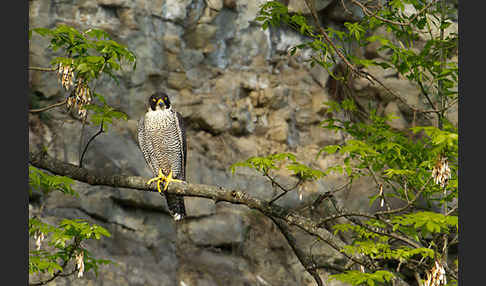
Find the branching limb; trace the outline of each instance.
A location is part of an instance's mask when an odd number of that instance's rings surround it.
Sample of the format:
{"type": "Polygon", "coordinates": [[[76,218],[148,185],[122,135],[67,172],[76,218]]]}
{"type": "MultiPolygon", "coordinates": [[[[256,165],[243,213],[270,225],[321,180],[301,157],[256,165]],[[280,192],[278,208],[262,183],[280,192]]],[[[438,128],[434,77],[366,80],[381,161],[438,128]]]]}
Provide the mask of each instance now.
{"type": "Polygon", "coordinates": [[[423,111],[412,106],[406,102],[406,101],[373,75],[365,71],[360,70],[350,62],[342,52],[342,51],[338,49],[327,33],[324,29],[319,23],[318,16],[312,0],[304,0],[308,8],[311,12],[311,14],[320,33],[324,38],[326,42],[330,45],[332,49],[341,60],[356,76],[366,78],[370,83],[379,85],[383,88],[391,95],[411,110],[416,112],[423,113],[423,111]]]}
{"type": "MultiPolygon", "coordinates": [[[[380,221],[384,223],[391,229],[392,225],[388,222],[380,218],[378,215],[374,214],[375,215],[359,212],[351,212],[347,210],[342,206],[338,203],[334,197],[330,197],[330,199],[338,213],[335,218],[333,216],[323,219],[326,220],[334,219],[338,217],[344,217],[353,223],[371,232],[381,235],[387,236],[403,242],[413,247],[418,248],[423,247],[420,243],[408,238],[404,235],[401,235],[397,233],[388,231],[383,232],[373,229],[367,225],[362,223],[357,217],[365,217],[371,219],[375,219],[380,221]]],[[[320,221],[317,225],[323,225],[325,221],[320,221]]]]}
{"type": "Polygon", "coordinates": [[[270,176],[265,171],[264,176],[266,177],[271,181],[272,185],[276,186],[282,190],[283,192],[272,199],[270,200],[269,204],[273,204],[274,202],[282,197],[300,185],[303,181],[303,180],[299,178],[299,180],[296,184],[296,185],[289,189],[287,189],[282,186],[277,182],[270,176]]]}
{"type": "Polygon", "coordinates": [[[351,185],[351,182],[347,182],[347,183],[331,191],[328,191],[324,193],[319,195],[314,201],[309,204],[299,208],[297,209],[300,211],[304,210],[310,207],[312,209],[316,209],[323,201],[336,193],[345,189],[351,185]]]}
{"type": "Polygon", "coordinates": [[[451,209],[444,215],[448,216],[451,215],[453,213],[458,210],[458,205],[455,206],[451,209]]]}
{"type": "Polygon", "coordinates": [[[277,219],[270,217],[280,231],[284,236],[295,254],[302,265],[306,270],[315,280],[318,286],[323,286],[323,283],[317,271],[317,269],[312,260],[297,244],[297,242],[290,229],[287,223],[283,222],[279,219],[277,219]]]}
{"type": "MultiPolygon", "coordinates": [[[[242,204],[248,207],[259,211],[267,216],[281,219],[290,225],[295,225],[307,233],[320,239],[349,259],[356,263],[362,265],[371,271],[375,270],[375,266],[357,255],[352,256],[341,252],[342,248],[346,245],[344,242],[324,228],[320,228],[315,221],[300,215],[291,210],[251,197],[246,193],[242,191],[225,189],[221,187],[199,184],[190,184],[173,182],[166,191],[169,193],[211,199],[215,201],[224,201],[236,204],[242,204]]],[[[155,186],[146,186],[149,179],[137,176],[116,175],[108,176],[103,176],[94,171],[88,170],[53,158],[44,153],[33,154],[29,152],[29,163],[38,168],[44,169],[58,175],[67,176],[73,179],[92,185],[101,185],[119,188],[126,188],[145,191],[158,192],[155,186]]]]}
{"type": "Polygon", "coordinates": [[[412,200],[406,205],[400,208],[384,211],[380,211],[375,213],[374,215],[381,215],[398,213],[406,210],[414,204],[418,199],[429,183],[431,181],[432,177],[430,176],[428,180],[424,183],[422,187],[417,193],[415,196],[416,197],[412,200]]]}

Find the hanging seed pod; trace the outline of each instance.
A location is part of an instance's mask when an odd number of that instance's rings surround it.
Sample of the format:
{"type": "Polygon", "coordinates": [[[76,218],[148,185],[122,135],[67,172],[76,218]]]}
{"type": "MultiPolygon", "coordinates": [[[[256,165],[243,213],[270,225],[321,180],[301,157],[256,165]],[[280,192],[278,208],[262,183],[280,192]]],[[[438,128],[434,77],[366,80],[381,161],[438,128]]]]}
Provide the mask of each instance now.
{"type": "MultiPolygon", "coordinates": [[[[62,87],[66,89],[67,91],[72,85],[73,87],[74,70],[73,65],[64,66],[62,63],[59,63],[57,71],[58,79],[60,82],[62,87]]],[[[74,61],[71,62],[74,63],[74,61]]]]}
{"type": "Polygon", "coordinates": [[[432,176],[434,180],[435,183],[439,185],[443,188],[446,186],[451,176],[451,171],[448,165],[448,161],[446,157],[439,156],[439,157],[434,168],[432,172],[432,176]]]}
{"type": "Polygon", "coordinates": [[[78,271],[77,278],[81,278],[83,276],[84,272],[84,252],[81,250],[79,250],[75,257],[76,263],[76,268],[78,271]]]}
{"type": "Polygon", "coordinates": [[[427,278],[425,282],[424,281],[424,286],[442,286],[447,284],[447,281],[444,268],[438,260],[435,260],[435,261],[434,265],[430,271],[427,271],[427,278]]]}
{"type": "Polygon", "coordinates": [[[70,109],[74,102],[74,100],[72,96],[70,96],[72,95],[68,96],[67,101],[67,106],[68,110],[70,109]]]}

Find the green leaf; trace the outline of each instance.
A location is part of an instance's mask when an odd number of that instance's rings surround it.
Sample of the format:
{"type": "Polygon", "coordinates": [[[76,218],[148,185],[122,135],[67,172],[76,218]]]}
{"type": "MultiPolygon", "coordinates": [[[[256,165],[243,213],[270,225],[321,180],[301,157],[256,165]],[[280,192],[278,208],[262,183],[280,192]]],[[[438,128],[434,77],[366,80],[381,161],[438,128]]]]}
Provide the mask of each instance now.
{"type": "Polygon", "coordinates": [[[29,165],[29,182],[30,188],[38,189],[44,192],[49,192],[57,190],[65,194],[73,195],[75,196],[79,196],[78,193],[73,190],[71,186],[74,182],[74,180],[68,177],[63,176],[51,175],[45,173],[33,166],[29,165]]]}
{"type": "Polygon", "coordinates": [[[431,212],[425,211],[403,215],[399,215],[392,218],[392,223],[398,226],[412,226],[417,231],[425,233],[449,233],[449,227],[458,228],[458,222],[457,217],[451,216],[446,216],[440,213],[431,212]]]}
{"type": "Polygon", "coordinates": [[[114,110],[111,106],[107,105],[104,97],[98,94],[94,95],[103,102],[103,106],[100,106],[92,103],[92,104],[86,106],[86,109],[93,111],[90,115],[90,121],[92,124],[99,125],[103,124],[103,129],[106,131],[108,128],[108,124],[112,124],[114,119],[120,119],[127,120],[128,116],[124,113],[119,111],[114,110]]]}
{"type": "Polygon", "coordinates": [[[394,275],[388,271],[380,270],[373,273],[364,273],[359,271],[353,270],[349,270],[342,273],[338,274],[329,275],[329,280],[338,280],[343,282],[348,283],[354,286],[357,285],[362,285],[366,283],[368,285],[375,285],[375,283],[391,282],[392,279],[394,279],[394,275]]]}
{"type": "Polygon", "coordinates": [[[322,150],[329,154],[333,154],[337,152],[341,147],[338,145],[327,145],[329,146],[325,146],[322,150]]]}
{"type": "Polygon", "coordinates": [[[327,175],[323,172],[319,170],[311,168],[303,164],[298,163],[296,162],[292,162],[291,164],[287,166],[287,169],[293,172],[293,174],[305,180],[314,180],[319,179],[327,175]]]}

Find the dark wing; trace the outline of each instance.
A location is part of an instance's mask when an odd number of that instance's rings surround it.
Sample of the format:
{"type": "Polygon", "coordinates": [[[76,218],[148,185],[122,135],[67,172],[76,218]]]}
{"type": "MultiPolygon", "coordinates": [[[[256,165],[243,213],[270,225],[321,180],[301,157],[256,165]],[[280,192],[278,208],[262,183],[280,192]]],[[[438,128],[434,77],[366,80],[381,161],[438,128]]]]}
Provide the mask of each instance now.
{"type": "Polygon", "coordinates": [[[185,181],[186,179],[186,167],[187,149],[186,136],[185,127],[182,116],[179,112],[176,112],[176,118],[177,118],[176,122],[177,126],[178,134],[180,134],[179,139],[182,145],[182,153],[183,151],[182,157],[181,155],[183,161],[181,165],[182,167],[182,175],[181,179],[185,181]]]}
{"type": "Polygon", "coordinates": [[[150,154],[153,154],[153,148],[152,143],[149,139],[148,141],[145,132],[145,127],[144,123],[145,115],[143,115],[139,121],[138,124],[138,143],[143,155],[146,162],[151,169],[154,175],[158,174],[157,164],[154,160],[153,162],[150,154]]]}
{"type": "MultiPolygon", "coordinates": [[[[176,112],[175,117],[176,115],[176,128],[178,136],[179,141],[182,146],[181,163],[181,176],[177,179],[186,180],[186,167],[187,149],[185,129],[184,123],[182,117],[180,113],[176,112]]],[[[166,197],[168,206],[174,216],[174,213],[179,214],[177,220],[182,219],[186,216],[186,212],[185,208],[184,197],[181,195],[170,194],[166,193],[166,197]]],[[[176,216],[173,217],[176,219],[176,216]]]]}

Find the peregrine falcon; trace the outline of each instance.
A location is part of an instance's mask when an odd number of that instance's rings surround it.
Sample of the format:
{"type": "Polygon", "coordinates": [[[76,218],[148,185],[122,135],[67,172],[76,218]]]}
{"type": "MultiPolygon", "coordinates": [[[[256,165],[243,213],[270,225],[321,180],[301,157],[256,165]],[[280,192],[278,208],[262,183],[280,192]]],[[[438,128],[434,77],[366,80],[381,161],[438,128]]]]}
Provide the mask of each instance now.
{"type": "MultiPolygon", "coordinates": [[[[185,130],[181,114],[175,111],[171,105],[168,95],[162,92],[157,92],[150,96],[148,111],[140,119],[138,125],[138,142],[141,150],[147,163],[150,167],[155,177],[148,182],[147,184],[157,181],[158,191],[162,194],[160,183],[165,180],[164,191],[166,190],[170,182],[185,182],[186,156],[187,151],[185,130]]],[[[175,221],[183,219],[186,215],[185,209],[184,198],[182,195],[164,193],[166,197],[169,210],[175,221]]]]}

